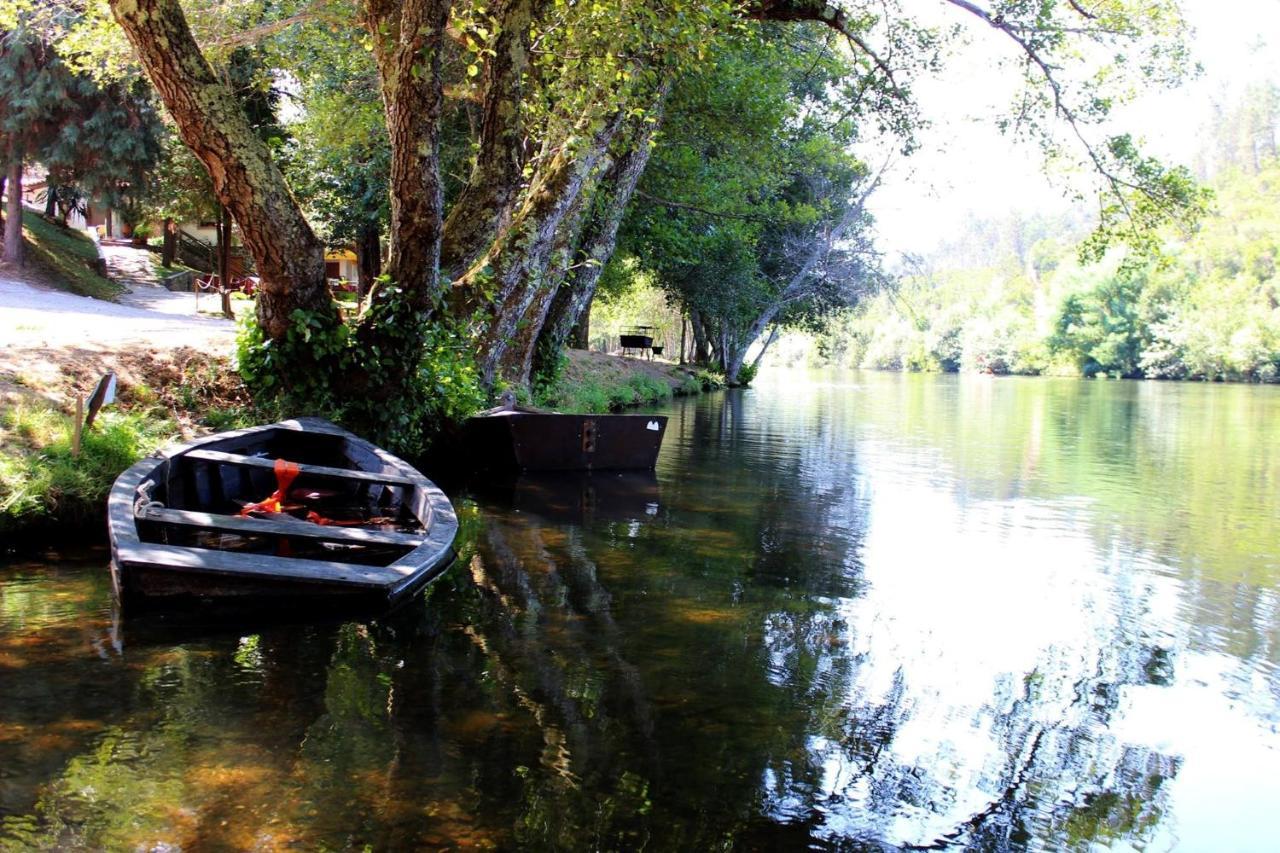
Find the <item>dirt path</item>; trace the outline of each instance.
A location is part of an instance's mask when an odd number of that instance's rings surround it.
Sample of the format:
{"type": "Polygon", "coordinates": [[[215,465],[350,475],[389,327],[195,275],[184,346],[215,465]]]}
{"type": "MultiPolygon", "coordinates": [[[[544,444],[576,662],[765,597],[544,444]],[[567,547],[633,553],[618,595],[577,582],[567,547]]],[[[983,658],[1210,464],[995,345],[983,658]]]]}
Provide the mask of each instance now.
{"type": "Polygon", "coordinates": [[[138,283],[117,303],[99,301],[0,277],[0,403],[38,396],[64,407],[70,393],[93,381],[107,370],[117,370],[123,379],[144,369],[147,362],[164,362],[180,348],[192,348],[207,357],[228,356],[234,348],[235,325],[232,321],[195,314],[195,300],[192,294],[173,294],[160,287],[138,283]]]}

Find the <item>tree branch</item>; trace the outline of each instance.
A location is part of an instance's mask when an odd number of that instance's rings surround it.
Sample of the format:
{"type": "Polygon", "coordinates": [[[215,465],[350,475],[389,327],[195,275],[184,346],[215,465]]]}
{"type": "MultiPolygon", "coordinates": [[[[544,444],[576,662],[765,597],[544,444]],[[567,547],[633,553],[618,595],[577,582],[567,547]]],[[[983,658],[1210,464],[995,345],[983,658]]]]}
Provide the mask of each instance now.
{"type": "Polygon", "coordinates": [[[294,25],[324,18],[332,0],[319,0],[299,12],[281,19],[217,38],[207,42],[208,47],[228,48],[254,44],[294,25]]]}
{"type": "Polygon", "coordinates": [[[716,218],[772,223],[772,219],[758,215],[748,214],[741,214],[723,211],[715,211],[693,204],[661,198],[637,189],[633,194],[660,205],[671,209],[692,211],[716,218]]]}
{"type": "Polygon", "coordinates": [[[890,65],[857,33],[850,29],[847,13],[840,7],[830,3],[801,0],[756,0],[747,5],[746,11],[747,17],[758,20],[787,21],[814,21],[822,23],[845,37],[848,41],[869,58],[889,83],[894,94],[900,97],[901,91],[890,65]]]}

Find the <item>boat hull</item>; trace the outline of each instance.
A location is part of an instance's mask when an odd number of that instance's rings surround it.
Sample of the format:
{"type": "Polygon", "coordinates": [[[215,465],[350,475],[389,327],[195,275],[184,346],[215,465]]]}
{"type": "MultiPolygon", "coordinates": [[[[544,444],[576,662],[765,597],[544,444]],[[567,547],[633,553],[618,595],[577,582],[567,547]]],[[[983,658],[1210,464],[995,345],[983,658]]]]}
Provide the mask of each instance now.
{"type": "Polygon", "coordinates": [[[667,416],[632,414],[587,415],[512,411],[481,415],[470,419],[465,427],[468,452],[479,468],[490,470],[545,471],[650,470],[655,467],[667,424],[667,416]]]}
{"type": "Polygon", "coordinates": [[[298,607],[389,604],[407,596],[443,572],[451,564],[458,523],[451,504],[439,489],[404,461],[325,421],[307,418],[215,435],[167,450],[139,462],[118,478],[107,501],[113,587],[125,608],[204,606],[214,602],[298,607]],[[288,458],[297,469],[295,490],[317,500],[359,502],[379,518],[378,524],[339,525],[324,517],[312,522],[280,512],[246,516],[238,508],[263,498],[279,483],[275,460],[288,458]]]}

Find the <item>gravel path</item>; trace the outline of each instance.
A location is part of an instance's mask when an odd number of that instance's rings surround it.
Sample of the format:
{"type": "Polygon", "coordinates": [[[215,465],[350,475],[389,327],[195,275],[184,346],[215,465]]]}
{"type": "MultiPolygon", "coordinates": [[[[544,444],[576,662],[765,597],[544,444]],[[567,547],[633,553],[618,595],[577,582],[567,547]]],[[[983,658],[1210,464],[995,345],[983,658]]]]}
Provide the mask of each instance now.
{"type": "MultiPolygon", "coordinates": [[[[171,293],[163,288],[146,285],[133,285],[132,292],[121,297],[121,303],[112,303],[39,287],[0,277],[0,347],[74,347],[117,348],[127,343],[159,347],[190,346],[212,353],[228,353],[234,342],[235,324],[229,320],[196,314],[194,294],[171,293]]],[[[216,308],[216,297],[205,296],[201,300],[202,307],[216,308]]]]}

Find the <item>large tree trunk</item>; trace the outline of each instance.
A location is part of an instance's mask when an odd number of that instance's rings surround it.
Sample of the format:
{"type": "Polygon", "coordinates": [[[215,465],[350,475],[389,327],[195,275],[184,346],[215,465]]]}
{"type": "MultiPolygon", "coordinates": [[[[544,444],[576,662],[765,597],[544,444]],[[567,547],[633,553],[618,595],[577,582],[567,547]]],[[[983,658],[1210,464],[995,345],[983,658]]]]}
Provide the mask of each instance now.
{"type": "Polygon", "coordinates": [[[695,365],[705,367],[709,366],[711,361],[711,350],[709,337],[700,312],[695,309],[690,309],[689,316],[691,329],[693,336],[693,356],[692,360],[695,365]]]}
{"type": "MultiPolygon", "coordinates": [[[[591,203],[592,189],[599,179],[591,177],[562,219],[542,274],[543,278],[515,325],[513,336],[506,344],[499,368],[504,379],[515,384],[528,384],[539,352],[540,337],[552,302],[567,274],[582,232],[587,206],[591,203]]],[[[552,353],[544,352],[537,369],[541,371],[553,364],[552,353]]]]}
{"type": "MultiPolygon", "coordinates": [[[[365,0],[365,24],[371,35],[379,73],[391,151],[389,184],[391,205],[390,246],[387,271],[414,313],[425,313],[434,303],[440,288],[439,265],[443,215],[443,196],[439,165],[439,122],[443,101],[440,61],[450,0],[365,0]]],[[[392,294],[373,293],[374,306],[392,294]]],[[[375,329],[362,330],[368,337],[377,337],[375,329]]]]}
{"type": "MultiPolygon", "coordinates": [[[[636,186],[648,162],[653,135],[660,122],[662,107],[670,87],[669,81],[661,86],[650,109],[643,114],[629,119],[619,135],[618,144],[624,149],[612,158],[591,203],[588,218],[583,228],[573,260],[573,272],[556,291],[541,331],[538,350],[549,357],[557,354],[569,338],[581,318],[587,314],[604,266],[612,256],[616,246],[617,232],[636,186]]],[[[583,328],[577,347],[587,349],[587,331],[583,328]]]]}
{"type": "Polygon", "coordinates": [[[164,218],[162,228],[163,233],[162,254],[162,265],[167,268],[171,268],[176,258],[178,240],[177,235],[177,225],[172,218],[164,218]]]}
{"type": "Polygon", "coordinates": [[[529,362],[548,305],[560,281],[548,281],[547,270],[557,241],[564,242],[563,224],[579,205],[579,196],[595,172],[624,116],[621,110],[604,121],[598,121],[591,144],[583,152],[565,143],[536,179],[511,224],[454,287],[453,309],[457,316],[471,319],[478,333],[477,338],[482,380],[492,386],[504,364],[503,378],[518,384],[527,383],[528,371],[511,368],[529,362]],[[519,332],[521,352],[509,357],[507,352],[519,332]]]}
{"type": "Polygon", "coordinates": [[[7,177],[7,203],[4,227],[3,260],[5,264],[14,267],[21,266],[24,261],[24,255],[22,237],[22,161],[19,156],[10,164],[7,177]]]}
{"type": "Polygon", "coordinates": [[[256,312],[262,329],[271,339],[282,339],[290,327],[293,310],[302,309],[326,323],[338,323],[337,312],[325,285],[323,247],[309,226],[263,142],[249,124],[234,94],[216,78],[192,36],[178,0],[110,0],[114,15],[137,52],[140,61],[177,126],[181,138],[209,172],[217,198],[232,212],[261,278],[256,312]]]}
{"type": "Polygon", "coordinates": [[[509,225],[521,185],[521,171],[525,162],[522,97],[529,61],[528,55],[531,26],[550,4],[549,0],[499,0],[491,14],[499,26],[483,74],[483,100],[476,160],[468,180],[451,207],[444,228],[441,262],[442,274],[451,281],[465,273],[492,242],[500,231],[509,225]]]}
{"type": "Polygon", "coordinates": [[[764,342],[757,354],[752,363],[752,369],[757,371],[761,364],[765,355],[772,344],[777,338],[779,331],[779,326],[776,325],[772,327],[769,335],[764,342]]]}
{"type": "Polygon", "coordinates": [[[387,269],[391,287],[374,287],[356,335],[360,347],[376,370],[373,382],[352,390],[375,402],[401,397],[411,388],[422,357],[429,315],[446,285],[438,276],[443,218],[443,194],[439,163],[439,128],[443,94],[440,64],[450,0],[363,0],[363,21],[370,34],[380,81],[391,152],[390,173],[390,245],[387,269]]]}

